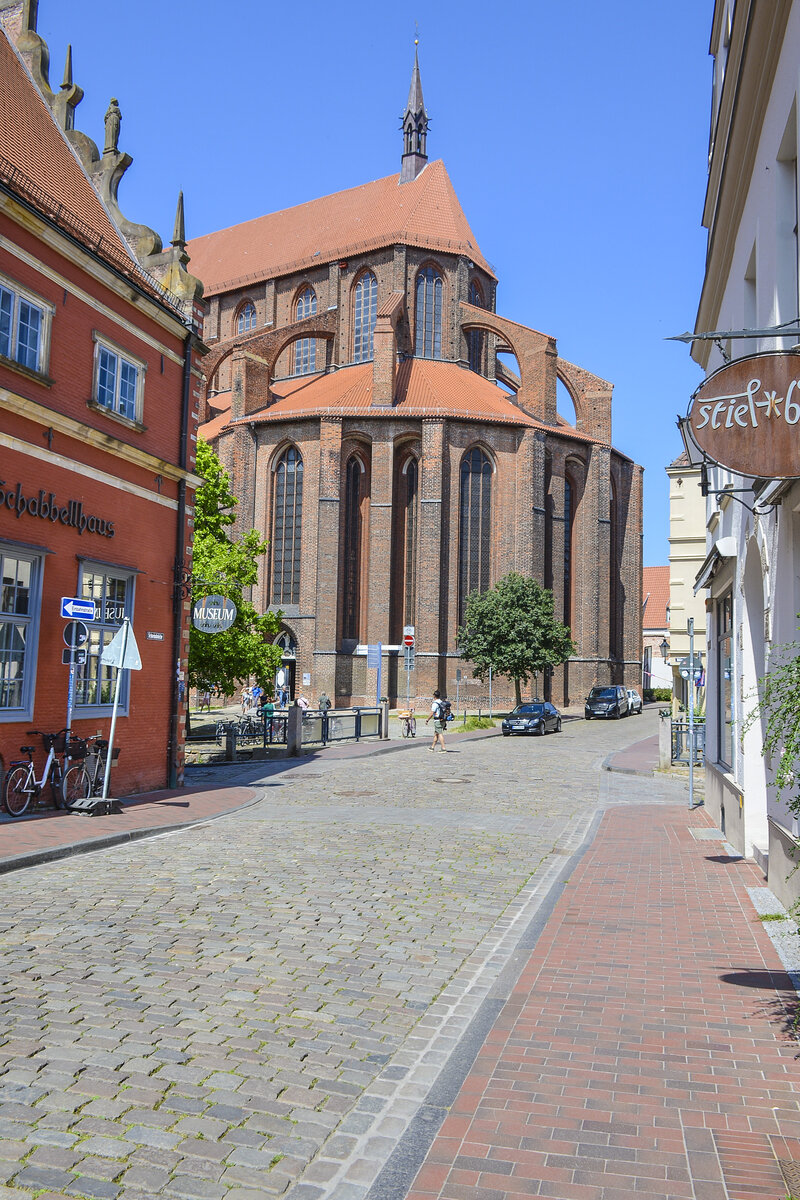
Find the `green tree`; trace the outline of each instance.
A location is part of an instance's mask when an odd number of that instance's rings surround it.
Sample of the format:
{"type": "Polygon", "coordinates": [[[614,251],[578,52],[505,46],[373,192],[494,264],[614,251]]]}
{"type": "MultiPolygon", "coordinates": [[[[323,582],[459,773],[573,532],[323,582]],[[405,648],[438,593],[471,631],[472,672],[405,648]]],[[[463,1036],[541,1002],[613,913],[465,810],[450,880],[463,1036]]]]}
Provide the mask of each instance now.
{"type": "Polygon", "coordinates": [[[205,481],[196,494],[192,597],[194,601],[209,593],[226,595],[237,607],[237,618],[229,630],[209,635],[191,626],[189,652],[189,685],[200,688],[217,688],[225,694],[232,694],[239,684],[253,676],[270,694],[275,673],[281,662],[281,649],[271,643],[280,630],[281,613],[259,614],[249,600],[245,599],[243,591],[257,582],[259,563],[268,547],[253,528],[238,539],[230,536],[229,529],[235,519],[236,499],[231,490],[229,476],[210,446],[198,439],[196,471],[205,481]]]}
{"type": "Polygon", "coordinates": [[[534,579],[512,572],[499,581],[495,587],[485,592],[471,592],[467,599],[464,625],[457,630],[457,645],[462,655],[473,664],[473,675],[482,680],[487,679],[490,667],[493,673],[514,680],[516,703],[521,703],[521,686],[527,684],[531,677],[566,661],[575,652],[569,629],[555,618],[552,592],[544,588],[534,579]]]}

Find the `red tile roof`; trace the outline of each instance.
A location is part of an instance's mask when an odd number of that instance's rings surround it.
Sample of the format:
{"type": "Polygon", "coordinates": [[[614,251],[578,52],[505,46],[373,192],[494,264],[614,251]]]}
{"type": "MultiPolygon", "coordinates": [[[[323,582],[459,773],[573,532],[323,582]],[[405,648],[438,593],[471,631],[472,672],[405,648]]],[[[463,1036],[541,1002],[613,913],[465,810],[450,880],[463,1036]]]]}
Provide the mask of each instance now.
{"type": "Polygon", "coordinates": [[[667,611],[670,600],[670,566],[665,566],[643,567],[643,587],[642,591],[643,607],[643,629],[664,629],[668,628],[667,611]]]}
{"type": "MultiPolygon", "coordinates": [[[[560,417],[555,429],[528,416],[498,387],[477,374],[451,363],[412,358],[399,366],[397,387],[398,403],[391,408],[372,407],[373,363],[358,364],[328,374],[286,379],[272,383],[272,393],[279,398],[267,408],[242,418],[247,423],[255,424],[320,415],[371,417],[401,416],[418,417],[446,417],[550,430],[571,438],[590,442],[595,440],[577,431],[560,417]]],[[[216,416],[198,431],[207,441],[215,437],[229,420],[228,411],[216,416]]],[[[220,393],[214,402],[231,401],[220,393]]]]}
{"type": "Polygon", "coordinates": [[[404,244],[465,255],[494,276],[492,268],[484,258],[459,203],[444,164],[439,160],[429,163],[416,179],[401,185],[396,174],[197,238],[188,243],[192,272],[203,281],[206,296],[260,281],[389,245],[404,244]]]}
{"type": "MultiPolygon", "coordinates": [[[[0,93],[0,154],[4,158],[3,175],[8,174],[8,167],[19,172],[29,181],[68,208],[72,215],[87,226],[87,231],[105,239],[130,261],[131,253],[111,219],[41,95],[5,35],[0,32],[0,77],[4,81],[0,93]]],[[[13,187],[13,176],[8,181],[13,187]]]]}
{"type": "Polygon", "coordinates": [[[176,298],[141,268],[110,216],[79,160],[4,31],[0,30],[0,179],[16,194],[154,297],[173,306],[176,298]]]}

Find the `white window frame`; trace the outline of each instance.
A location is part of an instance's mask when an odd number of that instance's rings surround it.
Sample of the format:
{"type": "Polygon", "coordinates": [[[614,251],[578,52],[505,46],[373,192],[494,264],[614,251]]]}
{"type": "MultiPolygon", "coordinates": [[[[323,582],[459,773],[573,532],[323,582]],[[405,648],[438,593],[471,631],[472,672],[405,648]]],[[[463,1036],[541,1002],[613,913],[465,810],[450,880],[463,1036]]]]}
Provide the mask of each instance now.
{"type": "MultiPolygon", "coordinates": [[[[84,559],[80,564],[76,596],[84,597],[84,579],[87,574],[101,575],[107,578],[124,581],[126,588],[125,604],[123,616],[127,616],[133,626],[136,570],[95,560],[84,559]]],[[[76,678],[74,712],[76,717],[86,717],[107,715],[111,713],[113,705],[113,686],[115,682],[115,671],[98,665],[98,671],[106,670],[109,687],[107,701],[83,700],[84,690],[85,668],[79,666],[76,678]]],[[[95,621],[87,622],[90,637],[87,646],[90,659],[99,657],[104,645],[108,643],[121,626],[121,621],[106,621],[102,610],[95,621]],[[96,636],[99,631],[99,646],[96,636]]],[[[120,715],[128,715],[130,671],[124,671],[120,689],[120,715]]],[[[104,583],[102,600],[106,598],[106,587],[104,583]]]]}
{"type": "Polygon", "coordinates": [[[93,331],[93,339],[95,344],[91,407],[115,419],[135,428],[143,429],[143,395],[147,363],[97,331],[93,331]],[[117,358],[117,368],[115,372],[114,407],[109,406],[100,400],[99,394],[101,355],[103,350],[117,358]],[[136,370],[134,409],[133,417],[120,410],[120,392],[122,376],[122,363],[136,370]]]}
{"type": "Polygon", "coordinates": [[[20,706],[12,707],[2,707],[3,692],[0,687],[0,723],[32,720],[35,692],[44,564],[44,558],[47,551],[0,540],[0,606],[2,602],[2,561],[6,557],[25,560],[31,564],[28,611],[25,615],[0,610],[0,628],[12,624],[24,624],[27,630],[26,637],[22,696],[20,706]]]}
{"type": "Polygon", "coordinates": [[[55,306],[36,293],[23,286],[8,276],[0,274],[0,288],[12,295],[11,325],[10,329],[9,354],[5,354],[0,347],[0,360],[18,370],[45,377],[49,363],[52,321],[55,310],[55,306]],[[32,367],[19,359],[19,327],[21,303],[25,303],[39,311],[41,315],[41,321],[36,365],[32,367]]]}

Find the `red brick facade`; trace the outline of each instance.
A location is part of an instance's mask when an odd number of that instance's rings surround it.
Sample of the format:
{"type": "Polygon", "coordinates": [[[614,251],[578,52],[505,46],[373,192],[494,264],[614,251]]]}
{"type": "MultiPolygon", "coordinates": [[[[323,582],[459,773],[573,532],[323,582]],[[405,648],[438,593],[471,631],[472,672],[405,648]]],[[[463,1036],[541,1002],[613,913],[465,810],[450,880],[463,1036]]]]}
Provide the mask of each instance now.
{"type": "MultiPolygon", "coordinates": [[[[109,734],[112,678],[95,679],[101,650],[128,616],[140,651],[142,670],[128,672],[115,735],[121,754],[113,775],[113,794],[122,795],[177,783],[182,777],[189,606],[175,591],[176,557],[189,567],[196,431],[198,422],[202,314],[195,280],[186,273],[181,231],[168,252],[159,251],[161,278],[185,288],[182,296],[169,292],[139,264],[68,145],[67,134],[48,107],[49,91],[40,48],[31,78],[7,33],[0,28],[3,144],[0,148],[0,298],[11,314],[11,336],[0,344],[0,584],[0,778],[25,743],[37,746],[37,768],[45,761],[41,741],[27,731],[55,732],[66,726],[70,668],[62,663],[66,620],[61,615],[61,598],[94,598],[96,619],[87,619],[89,664],[75,672],[71,728],[80,735],[109,734]]],[[[34,49],[41,46],[30,11],[5,10],[6,30],[34,49]]],[[[53,803],[48,790],[40,802],[53,803]]]]}
{"type": "MultiPolygon", "coordinates": [[[[203,277],[209,298],[206,423],[200,433],[212,441],[232,476],[241,527],[254,526],[272,545],[254,601],[284,610],[284,627],[296,643],[296,692],[327,693],[340,704],[375,702],[376,672],[366,667],[366,645],[383,645],[382,691],[394,702],[405,700],[402,626],[415,626],[416,660],[410,696],[429,697],[435,687],[455,697],[457,670],[462,672],[460,694],[474,704],[485,693],[456,649],[459,608],[468,573],[471,517],[461,502],[461,466],[476,447],[489,461],[491,500],[480,517],[481,578],[492,584],[512,570],[535,577],[554,591],[557,616],[567,616],[578,651],[568,665],[532,687],[561,703],[579,702],[594,682],[636,683],[640,680],[642,470],[611,447],[611,384],[559,358],[555,339],[495,313],[496,280],[475,242],[441,164],[419,161],[407,182],[396,176],[197,240],[191,247],[193,267],[203,277]],[[286,604],[273,580],[277,559],[275,479],[276,466],[289,446],[299,451],[303,465],[299,602],[286,604]],[[378,282],[372,360],[355,362],[355,287],[368,270],[378,282]],[[428,351],[418,345],[417,292],[420,273],[431,267],[441,283],[439,341],[428,351]],[[315,372],[293,375],[295,346],[301,338],[316,342],[315,372]],[[556,411],[559,378],[575,402],[576,424],[570,427],[556,411]],[[403,472],[410,455],[419,474],[412,509],[405,511],[403,472]],[[316,295],[317,315],[295,321],[295,298],[310,286],[316,295]],[[239,334],[236,321],[246,301],[256,308],[256,326],[239,334]],[[353,454],[358,458],[359,516],[347,472],[353,454]],[[412,214],[425,212],[431,222],[428,242],[412,214]],[[519,377],[503,365],[502,353],[515,354],[519,377]],[[486,308],[469,302],[478,289],[486,308]]],[[[513,686],[497,679],[493,693],[500,703],[512,698],[513,686]]]]}

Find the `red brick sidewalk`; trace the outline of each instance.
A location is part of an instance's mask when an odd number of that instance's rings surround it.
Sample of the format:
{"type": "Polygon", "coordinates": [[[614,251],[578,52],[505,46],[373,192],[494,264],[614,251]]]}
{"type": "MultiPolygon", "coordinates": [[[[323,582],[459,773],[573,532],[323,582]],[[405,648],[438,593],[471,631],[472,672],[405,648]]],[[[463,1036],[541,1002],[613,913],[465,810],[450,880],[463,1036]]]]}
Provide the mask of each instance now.
{"type": "Polygon", "coordinates": [[[224,786],[206,790],[164,790],[125,800],[122,813],[99,817],[82,816],[62,811],[21,818],[4,817],[0,822],[0,872],[126,841],[151,831],[161,831],[211,818],[235,810],[255,800],[260,793],[253,788],[224,786]]]}
{"type": "Polygon", "coordinates": [[[776,1159],[800,1159],[800,1046],[790,1033],[797,997],[745,890],[765,882],[752,863],[726,858],[722,842],[695,840],[687,827],[710,827],[706,815],[668,806],[617,808],[606,815],[594,843],[571,878],[509,1000],[483,1046],[408,1195],[408,1200],[499,1200],[528,1194],[566,1200],[784,1200],[787,1191],[776,1159]]]}

